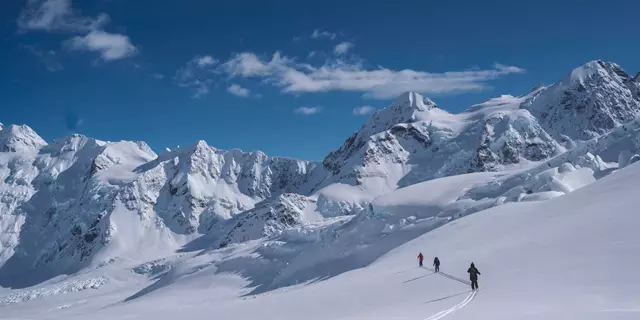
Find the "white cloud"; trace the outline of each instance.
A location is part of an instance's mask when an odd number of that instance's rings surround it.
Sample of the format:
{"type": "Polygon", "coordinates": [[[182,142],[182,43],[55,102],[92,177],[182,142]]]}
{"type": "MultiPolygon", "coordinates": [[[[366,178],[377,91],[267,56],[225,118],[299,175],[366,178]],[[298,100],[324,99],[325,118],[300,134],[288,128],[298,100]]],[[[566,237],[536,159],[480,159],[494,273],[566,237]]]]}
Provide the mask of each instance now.
{"type": "Polygon", "coordinates": [[[334,53],[341,55],[347,53],[354,45],[353,43],[345,41],[335,46],[334,51],[334,53]]]}
{"type": "Polygon", "coordinates": [[[371,114],[372,113],[376,111],[377,109],[371,106],[366,105],[364,106],[358,107],[353,109],[353,115],[358,115],[358,116],[371,114]]]}
{"type": "Polygon", "coordinates": [[[195,62],[198,66],[202,68],[214,65],[214,64],[218,62],[212,56],[208,55],[204,56],[200,56],[195,58],[195,62]]]}
{"type": "Polygon", "coordinates": [[[250,94],[250,90],[246,88],[240,87],[242,86],[235,84],[231,84],[227,89],[228,92],[239,97],[248,97],[250,94]]]}
{"type": "Polygon", "coordinates": [[[109,61],[121,59],[135,55],[138,50],[131,42],[130,38],[126,35],[104,32],[103,28],[111,20],[107,14],[101,13],[95,18],[84,16],[77,10],[73,10],[71,0],[28,0],[26,6],[21,13],[18,19],[18,27],[21,32],[33,31],[56,32],[62,32],[80,34],[64,42],[67,47],[73,50],[77,50],[98,52],[103,60],[109,61]]]}
{"type": "Polygon", "coordinates": [[[153,72],[152,77],[157,80],[161,80],[165,79],[166,76],[164,74],[158,73],[154,73],[153,72]]]}
{"type": "Polygon", "coordinates": [[[36,30],[51,32],[74,32],[83,33],[100,28],[109,22],[109,16],[104,13],[99,14],[96,18],[85,17],[71,7],[71,0],[28,0],[27,5],[18,18],[18,26],[21,31],[36,30]]]}
{"type": "Polygon", "coordinates": [[[336,33],[331,33],[333,32],[318,30],[320,29],[315,29],[312,33],[310,37],[312,38],[310,39],[320,39],[324,38],[332,40],[335,40],[337,36],[336,33]]]}
{"type": "Polygon", "coordinates": [[[301,107],[294,110],[294,113],[302,115],[313,115],[321,112],[322,111],[322,107],[318,106],[314,107],[301,107]]]}
{"type": "MultiPolygon", "coordinates": [[[[218,77],[226,77],[226,81],[239,78],[257,78],[265,84],[280,88],[283,93],[311,93],[335,91],[362,92],[364,97],[376,99],[391,99],[407,91],[413,91],[428,95],[449,94],[483,90],[489,88],[489,81],[512,74],[522,73],[526,71],[520,67],[494,64],[492,68],[435,73],[408,69],[396,70],[382,67],[366,68],[363,61],[355,58],[348,60],[338,57],[330,58],[320,65],[298,62],[297,58],[291,58],[276,52],[269,58],[261,57],[252,52],[243,52],[235,55],[226,61],[220,63],[207,56],[196,57],[176,73],[175,79],[180,86],[195,88],[198,96],[209,92],[209,88],[218,77]]],[[[234,87],[235,92],[242,94],[234,87]]]]}
{"type": "Polygon", "coordinates": [[[221,65],[222,71],[227,73],[231,77],[268,77],[273,74],[279,73],[289,68],[293,61],[285,57],[282,57],[279,52],[274,53],[270,61],[262,61],[255,53],[245,52],[237,55],[221,65]]]}
{"type": "Polygon", "coordinates": [[[526,72],[526,70],[515,66],[508,66],[497,63],[494,63],[494,68],[503,72],[514,73],[522,73],[526,72]]]}
{"type": "Polygon", "coordinates": [[[283,56],[279,53],[275,53],[270,61],[262,61],[255,53],[246,52],[237,55],[223,64],[222,72],[226,73],[230,78],[241,77],[255,77],[262,78],[265,82],[281,88],[281,92],[296,93],[303,93],[337,91],[343,91],[362,92],[365,97],[377,99],[387,99],[395,97],[406,91],[414,91],[431,95],[456,93],[483,90],[488,88],[489,81],[511,74],[525,72],[523,68],[495,64],[493,68],[482,70],[472,70],[435,73],[408,69],[396,70],[381,67],[374,69],[367,69],[360,63],[354,63],[339,59],[328,61],[318,67],[307,64],[296,63],[294,59],[283,56]]]}
{"type": "Polygon", "coordinates": [[[209,93],[210,92],[210,88],[213,84],[213,74],[216,70],[214,66],[219,62],[211,56],[207,55],[196,56],[189,61],[182,67],[177,70],[174,76],[174,80],[179,86],[193,89],[193,97],[198,98],[209,93]]]}
{"type": "Polygon", "coordinates": [[[74,50],[91,51],[98,52],[103,60],[109,61],[121,59],[135,55],[137,52],[136,46],[132,45],[128,36],[117,34],[108,33],[103,31],[95,30],[84,36],[78,36],[71,39],[66,43],[70,49],[74,50]]]}

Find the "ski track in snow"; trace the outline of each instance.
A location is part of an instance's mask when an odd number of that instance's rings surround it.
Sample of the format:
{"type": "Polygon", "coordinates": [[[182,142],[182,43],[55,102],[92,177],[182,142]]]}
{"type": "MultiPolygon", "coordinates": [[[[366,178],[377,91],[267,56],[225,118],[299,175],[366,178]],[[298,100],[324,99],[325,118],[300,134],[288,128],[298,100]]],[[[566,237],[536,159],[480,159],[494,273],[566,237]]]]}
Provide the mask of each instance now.
{"type": "MultiPolygon", "coordinates": [[[[477,291],[471,291],[463,301],[448,309],[439,312],[424,320],[436,320],[441,319],[450,314],[460,309],[465,307],[467,305],[475,298],[477,291]]],[[[454,281],[456,281],[470,286],[470,282],[458,278],[447,274],[442,272],[438,272],[437,274],[454,281]]],[[[435,272],[435,270],[426,267],[422,267],[422,268],[430,271],[435,272]]]]}
{"type": "Polygon", "coordinates": [[[473,291],[469,293],[469,294],[463,301],[452,307],[448,309],[439,312],[424,320],[436,320],[441,319],[450,314],[460,309],[465,307],[467,305],[475,298],[477,291],[473,291]]]}

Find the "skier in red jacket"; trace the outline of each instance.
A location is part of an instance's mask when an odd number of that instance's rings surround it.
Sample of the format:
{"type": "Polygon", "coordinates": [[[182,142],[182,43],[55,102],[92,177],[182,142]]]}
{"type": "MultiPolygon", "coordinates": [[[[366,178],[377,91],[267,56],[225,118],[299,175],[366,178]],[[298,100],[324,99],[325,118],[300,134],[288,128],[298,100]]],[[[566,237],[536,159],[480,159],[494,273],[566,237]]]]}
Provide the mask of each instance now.
{"type": "Polygon", "coordinates": [[[423,265],[423,261],[424,257],[422,253],[420,252],[418,256],[417,257],[419,261],[419,267],[422,267],[423,265]]]}

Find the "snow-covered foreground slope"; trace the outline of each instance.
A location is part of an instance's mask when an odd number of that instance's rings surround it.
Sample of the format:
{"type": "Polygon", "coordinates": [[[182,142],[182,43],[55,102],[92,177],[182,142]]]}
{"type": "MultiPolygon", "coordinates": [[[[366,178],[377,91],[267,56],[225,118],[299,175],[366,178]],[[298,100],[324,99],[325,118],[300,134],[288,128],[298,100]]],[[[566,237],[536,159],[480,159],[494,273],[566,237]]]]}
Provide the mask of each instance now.
{"type": "MultiPolygon", "coordinates": [[[[252,244],[232,246],[219,250],[188,253],[171,261],[153,263],[127,273],[114,268],[101,271],[110,280],[103,285],[99,280],[75,280],[78,286],[62,283],[40,291],[14,292],[0,299],[0,311],[4,319],[83,319],[89,317],[97,319],[174,319],[180,317],[195,319],[399,319],[577,319],[638,319],[640,315],[640,294],[635,276],[640,260],[640,243],[637,239],[637,227],[640,223],[636,208],[640,205],[639,191],[640,164],[633,164],[570,194],[542,202],[510,203],[458,219],[408,242],[381,256],[367,266],[318,282],[306,282],[256,295],[249,294],[251,279],[223,269],[217,261],[248,254],[260,255],[252,244]],[[441,270],[447,275],[433,274],[430,270],[417,268],[415,258],[422,251],[428,258],[437,255],[442,262],[441,270]],[[467,265],[473,261],[482,273],[479,292],[473,295],[465,282],[467,265]],[[70,293],[55,294],[55,287],[70,293]],[[139,274],[153,275],[149,282],[139,274]],[[92,289],[90,285],[81,285],[91,283],[100,288],[92,289]],[[38,294],[47,297],[26,298],[38,294]]],[[[392,235],[372,240],[374,250],[395,239],[392,235]]],[[[320,275],[332,265],[313,264],[315,274],[320,275]]],[[[469,184],[478,183],[482,178],[471,174],[469,184]]],[[[433,199],[424,198],[423,205],[434,204],[433,199]]],[[[343,263],[358,263],[352,255],[343,263]]],[[[336,251],[341,248],[326,247],[325,252],[336,251]]],[[[366,246],[352,250],[368,251],[366,246]]],[[[255,268],[269,268],[267,263],[255,268]]],[[[407,199],[413,195],[404,194],[402,198],[407,199]]]]}

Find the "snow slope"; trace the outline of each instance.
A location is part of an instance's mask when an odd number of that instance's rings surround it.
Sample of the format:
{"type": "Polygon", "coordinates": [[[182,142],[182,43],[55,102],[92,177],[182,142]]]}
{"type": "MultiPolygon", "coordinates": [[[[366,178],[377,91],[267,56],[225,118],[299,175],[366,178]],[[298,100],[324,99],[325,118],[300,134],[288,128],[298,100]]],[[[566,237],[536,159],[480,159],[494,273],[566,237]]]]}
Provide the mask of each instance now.
{"type": "MultiPolygon", "coordinates": [[[[640,244],[636,238],[640,217],[634,212],[640,201],[635,195],[639,192],[640,165],[634,164],[567,195],[542,202],[511,203],[458,219],[406,243],[383,255],[366,267],[341,274],[324,281],[308,282],[256,295],[248,295],[250,279],[222,269],[215,262],[223,256],[242,255],[248,246],[242,245],[188,256],[178,259],[164,276],[153,283],[163,282],[167,284],[138,297],[132,291],[143,282],[132,274],[126,276],[137,280],[128,286],[118,283],[105,284],[98,289],[72,292],[47,299],[36,299],[0,305],[0,311],[7,318],[67,319],[86,318],[173,319],[187,315],[192,319],[441,319],[482,319],[637,319],[640,314],[640,296],[634,276],[639,260],[640,244]],[[441,269],[447,275],[437,275],[416,266],[415,255],[421,251],[429,258],[438,255],[442,263],[441,269]],[[467,266],[473,260],[481,272],[479,293],[473,295],[465,283],[467,266]]],[[[326,265],[316,265],[316,274],[322,274],[326,265]]],[[[377,240],[380,245],[394,238],[384,237],[377,240]]],[[[112,278],[125,277],[114,272],[112,278]]],[[[425,200],[427,206],[433,200],[425,200]]]]}

